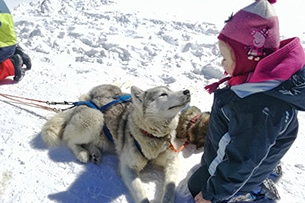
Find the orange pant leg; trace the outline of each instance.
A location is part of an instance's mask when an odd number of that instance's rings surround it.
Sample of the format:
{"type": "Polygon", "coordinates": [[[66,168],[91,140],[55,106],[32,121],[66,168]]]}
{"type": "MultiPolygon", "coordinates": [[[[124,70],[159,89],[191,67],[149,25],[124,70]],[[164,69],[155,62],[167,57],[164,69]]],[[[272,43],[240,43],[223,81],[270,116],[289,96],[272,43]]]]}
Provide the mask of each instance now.
{"type": "Polygon", "coordinates": [[[0,80],[4,79],[9,76],[14,76],[15,74],[14,66],[10,59],[8,59],[4,60],[1,64],[0,62],[0,80]]]}

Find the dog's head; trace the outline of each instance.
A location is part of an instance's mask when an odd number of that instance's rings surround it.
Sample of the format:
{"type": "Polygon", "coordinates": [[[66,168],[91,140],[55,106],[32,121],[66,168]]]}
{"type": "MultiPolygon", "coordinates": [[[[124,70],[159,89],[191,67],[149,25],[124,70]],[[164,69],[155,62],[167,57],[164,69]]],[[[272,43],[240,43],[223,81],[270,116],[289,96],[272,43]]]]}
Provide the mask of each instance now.
{"type": "Polygon", "coordinates": [[[201,110],[195,106],[191,106],[188,108],[180,114],[179,119],[178,125],[176,129],[176,137],[179,138],[184,138],[190,141],[188,142],[195,145],[197,149],[202,147],[204,145],[205,141],[206,134],[208,129],[208,125],[210,116],[210,112],[201,112],[201,110]]]}
{"type": "Polygon", "coordinates": [[[151,126],[158,125],[158,129],[163,127],[159,125],[167,126],[165,125],[173,125],[173,120],[175,119],[175,124],[174,129],[176,128],[177,122],[175,118],[184,107],[189,104],[191,98],[189,90],[173,91],[168,88],[163,86],[159,86],[149,89],[145,91],[135,86],[132,86],[131,89],[132,100],[134,108],[146,123],[151,123],[151,126]]]}
{"type": "Polygon", "coordinates": [[[190,127],[189,132],[189,142],[192,144],[196,145],[196,147],[197,149],[203,147],[204,145],[207,132],[208,128],[209,120],[210,116],[210,112],[205,112],[201,113],[197,120],[195,124],[190,127]]]}
{"type": "Polygon", "coordinates": [[[133,86],[132,85],[131,90],[132,100],[136,108],[142,111],[144,115],[148,116],[153,116],[154,118],[159,117],[162,119],[171,119],[177,115],[190,101],[191,96],[190,95],[190,91],[188,90],[177,91],[173,91],[166,87],[162,86],[155,87],[144,91],[137,87],[133,86]]]}
{"type": "Polygon", "coordinates": [[[176,130],[176,137],[179,138],[187,138],[188,136],[190,126],[193,125],[192,122],[196,123],[194,122],[196,121],[192,121],[195,117],[200,115],[201,114],[201,110],[195,106],[191,106],[189,107],[180,113],[179,117],[179,121],[176,130]]]}

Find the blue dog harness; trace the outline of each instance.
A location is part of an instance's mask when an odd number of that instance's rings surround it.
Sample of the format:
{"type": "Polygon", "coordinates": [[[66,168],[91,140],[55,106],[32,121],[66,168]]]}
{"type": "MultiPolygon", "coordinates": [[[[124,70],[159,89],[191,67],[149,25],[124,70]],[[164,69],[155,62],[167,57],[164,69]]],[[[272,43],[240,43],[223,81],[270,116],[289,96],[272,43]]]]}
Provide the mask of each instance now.
{"type": "MultiPolygon", "coordinates": [[[[71,104],[75,105],[72,107],[83,105],[85,105],[89,107],[94,109],[99,110],[103,113],[107,110],[113,105],[119,103],[121,103],[132,102],[130,94],[127,94],[119,96],[113,98],[116,100],[112,100],[114,101],[108,103],[100,108],[93,102],[91,101],[82,101],[74,102],[71,104]]],[[[104,124],[103,129],[103,131],[109,140],[113,143],[114,143],[114,141],[113,137],[110,132],[110,131],[106,125],[107,124],[104,124]]],[[[170,149],[176,152],[180,152],[185,146],[187,143],[186,141],[178,150],[172,145],[171,144],[170,149]]],[[[145,158],[147,157],[143,154],[142,149],[140,145],[137,141],[138,140],[134,139],[134,142],[137,148],[145,158]]],[[[185,110],[190,107],[188,105],[182,110],[185,110]]]]}
{"type": "MultiPolygon", "coordinates": [[[[113,99],[116,99],[112,101],[105,105],[100,108],[93,102],[91,101],[82,101],[74,102],[73,105],[76,106],[85,105],[89,107],[94,109],[99,110],[103,113],[107,110],[113,105],[118,103],[122,103],[131,102],[131,95],[129,94],[124,95],[118,96],[113,99]]],[[[109,140],[113,143],[114,143],[113,137],[110,132],[110,131],[106,125],[107,124],[104,124],[103,129],[103,131],[109,140]]]]}

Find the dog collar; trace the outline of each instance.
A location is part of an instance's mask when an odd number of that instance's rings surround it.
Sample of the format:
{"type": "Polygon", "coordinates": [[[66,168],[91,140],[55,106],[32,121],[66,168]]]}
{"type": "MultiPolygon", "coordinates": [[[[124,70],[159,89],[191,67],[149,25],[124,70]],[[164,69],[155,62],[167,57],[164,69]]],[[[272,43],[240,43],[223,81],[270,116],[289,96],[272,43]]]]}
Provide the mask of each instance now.
{"type": "Polygon", "coordinates": [[[150,137],[154,137],[153,134],[151,134],[146,131],[142,129],[141,128],[141,132],[146,136],[150,137]]]}
{"type": "Polygon", "coordinates": [[[199,115],[195,115],[189,122],[187,126],[187,130],[189,130],[189,129],[193,123],[194,125],[198,119],[199,115]]]}

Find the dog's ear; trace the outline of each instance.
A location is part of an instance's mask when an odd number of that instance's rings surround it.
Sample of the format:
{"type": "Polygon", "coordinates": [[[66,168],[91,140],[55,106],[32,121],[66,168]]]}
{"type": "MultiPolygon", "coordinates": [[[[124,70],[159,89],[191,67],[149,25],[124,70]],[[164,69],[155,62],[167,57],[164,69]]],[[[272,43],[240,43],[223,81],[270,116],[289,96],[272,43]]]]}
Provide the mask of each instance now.
{"type": "Polygon", "coordinates": [[[131,87],[131,91],[132,99],[133,103],[143,103],[143,95],[144,91],[141,89],[135,86],[133,86],[131,87]]]}

